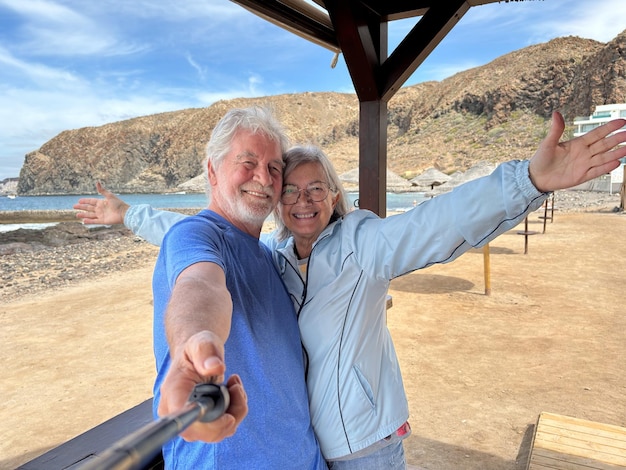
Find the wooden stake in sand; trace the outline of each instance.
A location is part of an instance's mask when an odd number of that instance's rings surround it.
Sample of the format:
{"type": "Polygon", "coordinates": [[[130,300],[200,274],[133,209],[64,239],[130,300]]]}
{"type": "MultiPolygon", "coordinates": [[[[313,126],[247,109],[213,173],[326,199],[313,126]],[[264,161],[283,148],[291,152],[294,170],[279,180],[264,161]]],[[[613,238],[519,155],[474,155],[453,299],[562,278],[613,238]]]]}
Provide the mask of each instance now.
{"type": "Polygon", "coordinates": [[[620,189],[619,207],[622,211],[626,208],[626,204],[624,204],[626,201],[626,165],[624,165],[624,177],[622,180],[622,186],[620,189]]]}
{"type": "Polygon", "coordinates": [[[485,295],[489,296],[491,293],[491,288],[490,265],[490,251],[489,244],[485,244],[483,248],[484,270],[485,295]]]}

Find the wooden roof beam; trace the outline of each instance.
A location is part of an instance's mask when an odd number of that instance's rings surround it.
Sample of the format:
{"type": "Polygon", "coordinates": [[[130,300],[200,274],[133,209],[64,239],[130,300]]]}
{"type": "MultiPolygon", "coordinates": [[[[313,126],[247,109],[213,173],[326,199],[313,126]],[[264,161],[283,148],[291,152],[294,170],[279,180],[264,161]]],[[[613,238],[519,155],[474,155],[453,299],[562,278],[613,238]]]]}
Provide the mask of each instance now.
{"type": "Polygon", "coordinates": [[[383,21],[391,21],[415,17],[424,15],[434,0],[425,0],[408,2],[405,0],[386,0],[382,2],[379,0],[362,0],[362,3],[366,5],[379,16],[380,16],[383,21]]]}
{"type": "Polygon", "coordinates": [[[258,16],[286,30],[336,53],[340,51],[330,19],[324,12],[302,0],[230,0],[258,16]]]}
{"type": "Polygon", "coordinates": [[[460,20],[470,7],[466,0],[449,0],[445,2],[441,2],[430,8],[382,65],[382,70],[380,74],[382,80],[380,93],[383,99],[389,100],[402,86],[413,73],[418,68],[441,41],[460,20]]]}
{"type": "Polygon", "coordinates": [[[371,101],[380,99],[379,86],[377,78],[380,72],[380,65],[387,57],[387,39],[388,35],[387,22],[382,22],[380,17],[360,2],[350,2],[339,0],[326,0],[325,4],[337,35],[337,40],[343,54],[355,88],[356,93],[360,101],[371,101]]]}

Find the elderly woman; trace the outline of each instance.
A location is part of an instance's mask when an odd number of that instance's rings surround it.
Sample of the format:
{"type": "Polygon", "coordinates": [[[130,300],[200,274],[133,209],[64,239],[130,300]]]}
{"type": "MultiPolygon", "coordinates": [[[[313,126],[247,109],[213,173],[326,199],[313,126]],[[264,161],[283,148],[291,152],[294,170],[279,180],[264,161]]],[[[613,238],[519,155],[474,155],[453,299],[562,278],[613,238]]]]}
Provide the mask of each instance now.
{"type": "MultiPolygon", "coordinates": [[[[550,131],[532,160],[504,162],[490,175],[467,183],[448,193],[427,201],[405,213],[382,219],[367,210],[348,211],[346,196],[336,173],[326,155],[317,147],[295,147],[286,152],[282,195],[276,211],[277,230],[263,241],[273,249],[275,262],[296,308],[304,351],[308,359],[307,382],[312,423],[330,469],[405,469],[402,440],[409,435],[408,408],[399,365],[390,334],[386,326],[386,296],[391,279],[434,264],[452,261],[472,247],[482,246],[520,223],[528,214],[541,206],[550,191],[570,187],[612,170],[626,154],[626,148],[611,150],[626,137],[610,134],[625,124],[624,120],[614,121],[572,141],[558,143],[565,125],[557,112],[550,131]]],[[[105,199],[82,199],[74,208],[89,211],[81,216],[89,223],[124,223],[135,232],[157,245],[167,228],[183,215],[153,210],[148,206],[128,206],[109,192],[99,188],[105,199]]]]}

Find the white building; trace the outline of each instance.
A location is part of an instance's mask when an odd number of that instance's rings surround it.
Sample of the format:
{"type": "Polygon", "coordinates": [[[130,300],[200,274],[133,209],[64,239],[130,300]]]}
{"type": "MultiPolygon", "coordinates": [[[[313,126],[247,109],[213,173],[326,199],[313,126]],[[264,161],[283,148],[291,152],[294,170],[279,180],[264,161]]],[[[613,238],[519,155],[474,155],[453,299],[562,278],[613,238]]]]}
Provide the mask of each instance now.
{"type": "MultiPolygon", "coordinates": [[[[580,136],[614,119],[621,118],[626,119],[626,103],[602,105],[597,106],[593,114],[587,117],[577,117],[574,121],[574,137],[580,136]]],[[[621,165],[610,173],[595,179],[579,187],[579,189],[585,189],[601,191],[607,191],[611,193],[620,191],[624,176],[624,168],[625,162],[623,158],[621,165]]],[[[617,132],[626,131],[626,126],[625,126],[617,132]]]]}

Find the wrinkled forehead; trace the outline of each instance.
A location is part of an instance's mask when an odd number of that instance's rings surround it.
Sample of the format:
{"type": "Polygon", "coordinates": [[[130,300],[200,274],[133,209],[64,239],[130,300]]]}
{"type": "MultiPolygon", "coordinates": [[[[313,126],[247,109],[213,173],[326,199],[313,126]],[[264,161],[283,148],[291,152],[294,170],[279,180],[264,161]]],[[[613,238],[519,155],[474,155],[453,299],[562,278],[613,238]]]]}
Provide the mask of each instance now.
{"type": "Polygon", "coordinates": [[[292,165],[287,165],[283,176],[285,184],[291,184],[296,180],[301,183],[307,183],[320,181],[324,182],[328,182],[328,177],[323,166],[318,162],[305,161],[292,165]]]}
{"type": "Polygon", "coordinates": [[[283,155],[282,155],[280,142],[271,136],[260,131],[255,132],[245,129],[240,129],[234,135],[230,143],[229,154],[236,156],[246,156],[261,159],[272,160],[278,162],[284,167],[283,155]]]}

